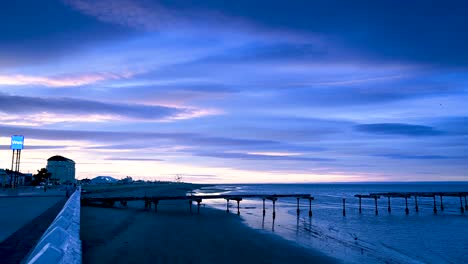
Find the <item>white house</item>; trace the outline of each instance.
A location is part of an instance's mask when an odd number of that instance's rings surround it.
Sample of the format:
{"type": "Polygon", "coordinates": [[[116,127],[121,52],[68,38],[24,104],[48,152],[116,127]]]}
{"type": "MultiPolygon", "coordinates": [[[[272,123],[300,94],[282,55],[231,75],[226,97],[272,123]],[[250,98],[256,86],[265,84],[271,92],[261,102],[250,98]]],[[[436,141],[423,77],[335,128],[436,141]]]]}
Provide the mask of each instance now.
{"type": "Polygon", "coordinates": [[[48,159],[46,168],[51,174],[51,178],[53,178],[57,179],[62,183],[71,183],[75,182],[75,163],[73,160],[60,156],[57,155],[52,157],[48,159]]]}

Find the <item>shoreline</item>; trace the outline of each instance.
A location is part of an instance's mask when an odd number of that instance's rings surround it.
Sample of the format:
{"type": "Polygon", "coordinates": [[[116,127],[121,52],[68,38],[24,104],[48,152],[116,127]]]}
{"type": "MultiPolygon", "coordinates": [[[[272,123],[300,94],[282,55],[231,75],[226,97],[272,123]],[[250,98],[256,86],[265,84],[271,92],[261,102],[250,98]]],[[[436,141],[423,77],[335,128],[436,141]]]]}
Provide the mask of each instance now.
{"type": "MultiPolygon", "coordinates": [[[[81,235],[84,263],[337,263],[337,260],[318,251],[305,248],[293,242],[276,235],[256,230],[248,226],[239,216],[206,206],[201,207],[200,214],[188,212],[188,204],[180,201],[169,201],[161,202],[156,213],[152,210],[145,210],[143,202],[129,202],[127,208],[119,206],[111,208],[88,206],[82,206],[81,213],[81,235]]],[[[178,191],[172,189],[172,194],[183,191],[179,187],[178,191]]],[[[189,189],[196,189],[200,186],[193,186],[189,189]]]]}

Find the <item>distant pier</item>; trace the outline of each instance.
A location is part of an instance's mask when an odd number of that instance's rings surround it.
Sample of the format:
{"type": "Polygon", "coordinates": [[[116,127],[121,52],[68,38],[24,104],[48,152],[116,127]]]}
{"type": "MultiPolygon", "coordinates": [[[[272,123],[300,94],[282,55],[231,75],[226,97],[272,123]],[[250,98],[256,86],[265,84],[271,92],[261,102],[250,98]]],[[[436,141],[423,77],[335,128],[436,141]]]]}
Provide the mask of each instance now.
{"type": "MultiPolygon", "coordinates": [[[[226,212],[230,212],[230,202],[235,201],[237,205],[237,214],[240,215],[240,202],[244,199],[262,199],[263,208],[261,209],[264,217],[266,213],[266,201],[272,201],[272,217],[276,218],[276,201],[280,198],[293,198],[297,199],[296,208],[297,215],[300,215],[300,200],[307,200],[309,206],[308,215],[312,218],[312,202],[315,198],[309,194],[239,194],[237,195],[195,195],[173,196],[134,196],[128,197],[124,196],[106,197],[82,197],[82,203],[101,203],[106,206],[112,207],[118,201],[122,206],[126,206],[128,201],[135,201],[139,200],[144,201],[144,205],[146,209],[151,209],[154,204],[154,211],[157,212],[159,202],[166,200],[177,200],[188,201],[189,212],[192,213],[193,202],[197,202],[197,213],[200,213],[200,205],[203,200],[218,199],[222,199],[226,200],[226,212]]],[[[440,210],[444,211],[443,197],[455,197],[459,198],[460,204],[459,210],[463,215],[468,209],[468,205],[467,200],[468,192],[384,192],[380,193],[360,194],[353,195],[359,200],[359,214],[362,214],[362,199],[374,199],[374,209],[375,215],[379,215],[378,200],[382,197],[387,198],[387,209],[388,213],[392,213],[391,198],[400,198],[405,199],[405,215],[410,213],[408,200],[414,198],[414,204],[415,212],[419,212],[418,197],[428,197],[433,199],[433,213],[438,214],[437,199],[437,195],[440,199],[440,210]]],[[[346,215],[346,198],[342,198],[342,212],[344,218],[346,215]]]]}
{"type": "Polygon", "coordinates": [[[440,198],[440,210],[444,212],[443,197],[458,197],[460,202],[460,211],[463,215],[468,208],[467,200],[468,192],[388,192],[384,193],[371,193],[367,195],[357,194],[353,196],[359,198],[359,213],[362,213],[361,204],[361,199],[365,198],[369,198],[374,199],[375,203],[375,214],[378,215],[377,200],[381,197],[386,197],[388,201],[388,207],[387,209],[390,214],[392,210],[391,207],[391,198],[405,198],[405,212],[408,216],[409,213],[408,200],[409,199],[414,197],[415,211],[419,213],[418,197],[429,197],[433,198],[433,213],[436,214],[438,213],[437,206],[436,197],[439,196],[440,198]],[[462,204],[464,199],[465,205],[462,204]]]}
{"type": "Polygon", "coordinates": [[[273,205],[273,210],[272,214],[274,219],[276,216],[276,201],[280,198],[297,198],[297,207],[296,211],[298,216],[300,213],[300,199],[308,200],[309,204],[309,210],[308,215],[312,218],[312,201],[315,199],[309,194],[274,194],[270,195],[262,194],[244,194],[240,195],[196,195],[174,196],[158,196],[124,197],[82,197],[81,201],[85,204],[88,203],[101,203],[112,208],[116,202],[120,202],[121,205],[126,206],[128,201],[135,201],[139,200],[144,201],[145,208],[150,209],[154,203],[155,212],[157,212],[159,202],[165,200],[183,200],[188,201],[190,214],[192,211],[193,202],[197,202],[197,213],[200,213],[200,205],[203,200],[214,199],[226,199],[226,212],[229,212],[229,203],[231,200],[237,202],[237,214],[240,215],[240,202],[246,198],[255,198],[263,200],[263,216],[266,213],[265,200],[271,200],[273,205]]]}

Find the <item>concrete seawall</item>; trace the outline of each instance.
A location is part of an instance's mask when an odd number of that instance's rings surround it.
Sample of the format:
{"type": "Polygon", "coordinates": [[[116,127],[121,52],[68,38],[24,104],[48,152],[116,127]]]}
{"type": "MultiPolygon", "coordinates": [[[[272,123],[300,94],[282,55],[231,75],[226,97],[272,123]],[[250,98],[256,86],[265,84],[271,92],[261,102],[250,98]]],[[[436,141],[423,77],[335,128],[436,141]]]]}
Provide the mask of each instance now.
{"type": "Polygon", "coordinates": [[[82,259],[80,232],[80,201],[81,191],[79,187],[71,196],[53,222],[42,236],[38,243],[32,250],[23,263],[31,264],[48,263],[69,263],[80,264],[82,259]]]}

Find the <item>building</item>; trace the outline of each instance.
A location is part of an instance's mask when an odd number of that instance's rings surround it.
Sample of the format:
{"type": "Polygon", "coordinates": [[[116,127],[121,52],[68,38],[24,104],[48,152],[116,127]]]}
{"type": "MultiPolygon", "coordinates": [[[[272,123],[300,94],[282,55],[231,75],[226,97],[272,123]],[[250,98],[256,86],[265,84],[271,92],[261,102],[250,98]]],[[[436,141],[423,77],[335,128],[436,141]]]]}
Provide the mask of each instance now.
{"type": "Polygon", "coordinates": [[[61,183],[74,183],[75,181],[75,163],[73,160],[60,156],[57,155],[52,157],[47,160],[47,164],[46,168],[51,174],[51,179],[57,179],[61,183]]]}
{"type": "Polygon", "coordinates": [[[25,185],[28,180],[30,182],[32,178],[32,174],[25,174],[18,172],[13,172],[10,170],[0,169],[0,186],[3,188],[7,187],[11,187],[13,185],[25,185]]]}
{"type": "Polygon", "coordinates": [[[9,185],[9,179],[10,179],[8,174],[7,174],[6,170],[2,169],[0,169],[0,183],[2,187],[7,187],[5,186],[9,185]]]}

